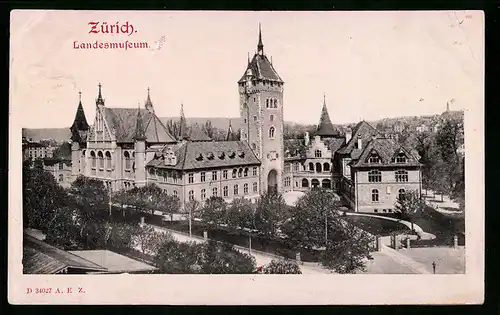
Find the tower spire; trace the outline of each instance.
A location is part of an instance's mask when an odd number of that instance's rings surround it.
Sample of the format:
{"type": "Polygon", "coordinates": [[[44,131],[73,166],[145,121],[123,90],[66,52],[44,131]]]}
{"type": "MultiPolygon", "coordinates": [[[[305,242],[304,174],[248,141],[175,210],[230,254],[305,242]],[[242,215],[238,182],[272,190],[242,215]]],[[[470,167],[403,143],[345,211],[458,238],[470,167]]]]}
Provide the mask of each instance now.
{"type": "Polygon", "coordinates": [[[235,135],[234,135],[232,127],[231,120],[229,120],[229,125],[226,137],[226,141],[235,141],[238,139],[235,139],[235,135]]]}
{"type": "Polygon", "coordinates": [[[186,121],[183,108],[183,102],[181,101],[180,119],[179,128],[179,140],[183,140],[183,139],[187,138],[187,130],[186,121]]]}
{"type": "Polygon", "coordinates": [[[326,107],[326,95],[324,92],[324,99],[323,106],[326,107]]]}
{"type": "Polygon", "coordinates": [[[149,112],[153,112],[154,114],[154,110],[152,102],[150,96],[150,89],[148,86],[147,91],[147,98],[145,103],[145,107],[149,112]]]}
{"type": "Polygon", "coordinates": [[[104,98],[103,100],[102,95],[101,88],[102,86],[100,82],[98,85],[98,98],[96,100],[96,105],[103,105],[104,107],[104,98]]]}
{"type": "Polygon", "coordinates": [[[81,103],[81,97],[82,93],[83,92],[79,91],[79,103],[81,103]]]}
{"type": "Polygon", "coordinates": [[[264,46],[262,40],[261,28],[261,24],[259,22],[259,38],[258,42],[257,51],[260,55],[263,55],[264,53],[263,48],[264,46]]]}
{"type": "Polygon", "coordinates": [[[145,140],[146,138],[145,132],[142,119],[140,107],[140,103],[138,103],[138,111],[136,125],[136,130],[134,138],[136,140],[145,140]]]}

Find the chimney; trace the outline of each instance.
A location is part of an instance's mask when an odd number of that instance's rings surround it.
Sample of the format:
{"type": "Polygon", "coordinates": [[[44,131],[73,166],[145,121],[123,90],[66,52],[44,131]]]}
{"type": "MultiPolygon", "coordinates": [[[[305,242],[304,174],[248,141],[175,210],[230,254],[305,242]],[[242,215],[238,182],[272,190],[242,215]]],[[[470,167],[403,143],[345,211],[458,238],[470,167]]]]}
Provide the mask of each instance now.
{"type": "Polygon", "coordinates": [[[351,139],[352,137],[352,130],[349,128],[348,128],[345,133],[345,140],[347,144],[351,139]]]}
{"type": "Polygon", "coordinates": [[[304,142],[305,146],[308,146],[310,142],[309,132],[306,132],[304,138],[304,142]]]}
{"type": "Polygon", "coordinates": [[[357,148],[360,149],[362,148],[362,140],[360,136],[358,136],[357,143],[357,148]]]}

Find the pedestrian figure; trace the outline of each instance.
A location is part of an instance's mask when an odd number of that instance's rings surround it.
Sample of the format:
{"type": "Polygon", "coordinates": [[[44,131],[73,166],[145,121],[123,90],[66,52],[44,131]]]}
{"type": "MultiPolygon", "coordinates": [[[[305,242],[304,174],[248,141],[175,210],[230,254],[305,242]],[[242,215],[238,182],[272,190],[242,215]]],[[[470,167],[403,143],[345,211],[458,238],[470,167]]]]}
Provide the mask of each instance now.
{"type": "Polygon", "coordinates": [[[433,271],[434,275],[435,274],[436,268],[436,264],[434,260],[432,263],[433,271]]]}

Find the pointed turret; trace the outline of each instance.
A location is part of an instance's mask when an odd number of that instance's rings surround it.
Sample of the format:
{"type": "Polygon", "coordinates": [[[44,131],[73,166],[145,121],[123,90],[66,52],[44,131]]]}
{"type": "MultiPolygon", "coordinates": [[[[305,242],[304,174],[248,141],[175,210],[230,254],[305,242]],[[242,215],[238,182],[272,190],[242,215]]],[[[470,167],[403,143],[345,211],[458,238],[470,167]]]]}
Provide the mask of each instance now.
{"type": "Polygon", "coordinates": [[[136,123],[136,129],[134,137],[134,140],[139,141],[145,141],[146,139],[145,131],[141,113],[140,106],[138,107],[138,111],[136,123]]]}
{"type": "Polygon", "coordinates": [[[232,127],[231,120],[229,120],[229,125],[226,138],[226,141],[237,141],[236,135],[234,133],[232,127]]]}
{"type": "Polygon", "coordinates": [[[324,95],[324,99],[320,120],[316,134],[322,137],[331,137],[336,135],[337,134],[330,119],[328,111],[326,104],[326,95],[324,95]]]}
{"type": "Polygon", "coordinates": [[[80,134],[87,132],[90,128],[86,119],[86,118],[82,104],[81,99],[81,92],[79,92],[79,103],[77,109],[77,110],[74,121],[70,129],[72,135],[71,138],[72,141],[78,142],[82,141],[82,135],[80,134]]]}
{"type": "Polygon", "coordinates": [[[150,96],[150,89],[148,86],[147,91],[147,98],[145,103],[145,107],[149,112],[154,113],[154,109],[150,96]]]}
{"type": "Polygon", "coordinates": [[[260,55],[264,55],[263,47],[264,47],[262,40],[261,25],[259,22],[259,36],[257,48],[257,53],[260,55]]]}
{"type": "Polygon", "coordinates": [[[187,129],[186,119],[185,119],[183,107],[183,103],[181,103],[180,119],[179,126],[179,131],[178,138],[179,140],[183,140],[188,138],[187,129]]]}
{"type": "Polygon", "coordinates": [[[101,86],[102,87],[101,83],[100,82],[98,85],[98,96],[96,100],[96,106],[104,106],[104,100],[102,96],[101,86]]]}

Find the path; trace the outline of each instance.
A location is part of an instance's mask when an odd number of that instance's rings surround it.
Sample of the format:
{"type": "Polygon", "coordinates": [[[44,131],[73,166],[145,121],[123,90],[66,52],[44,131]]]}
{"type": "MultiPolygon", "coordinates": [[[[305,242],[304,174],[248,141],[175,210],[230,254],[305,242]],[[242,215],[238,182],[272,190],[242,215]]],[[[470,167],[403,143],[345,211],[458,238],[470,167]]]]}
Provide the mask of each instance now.
{"type": "MultiPolygon", "coordinates": [[[[282,257],[260,251],[252,250],[250,254],[248,247],[246,248],[240,246],[234,245],[235,248],[240,252],[252,255],[255,258],[257,266],[265,265],[269,263],[273,260],[280,260],[284,258],[282,257]]],[[[194,236],[190,236],[184,233],[153,225],[150,225],[158,232],[169,232],[177,241],[184,242],[191,242],[201,243],[205,241],[202,237],[194,236]]],[[[330,274],[331,271],[324,268],[318,263],[304,263],[299,266],[303,274],[330,274]]]]}
{"type": "Polygon", "coordinates": [[[399,262],[402,265],[413,271],[418,274],[427,274],[431,273],[424,265],[416,261],[402,253],[387,246],[383,246],[381,251],[383,254],[388,256],[399,262]]]}
{"type": "Polygon", "coordinates": [[[464,212],[458,208],[460,208],[458,203],[450,199],[450,197],[446,195],[443,195],[443,199],[441,200],[441,194],[436,195],[436,193],[431,190],[427,190],[427,193],[423,195],[427,203],[433,207],[435,210],[444,214],[460,214],[464,212]]]}
{"type": "MultiPolygon", "coordinates": [[[[400,223],[406,226],[410,229],[412,229],[412,223],[408,221],[398,219],[390,217],[381,216],[369,214],[354,212],[344,212],[349,216],[358,216],[371,217],[376,218],[383,219],[400,223]]],[[[434,239],[437,237],[436,236],[430,233],[423,231],[423,229],[419,226],[417,224],[413,223],[413,229],[414,229],[416,233],[420,235],[421,239],[434,239]]]]}

